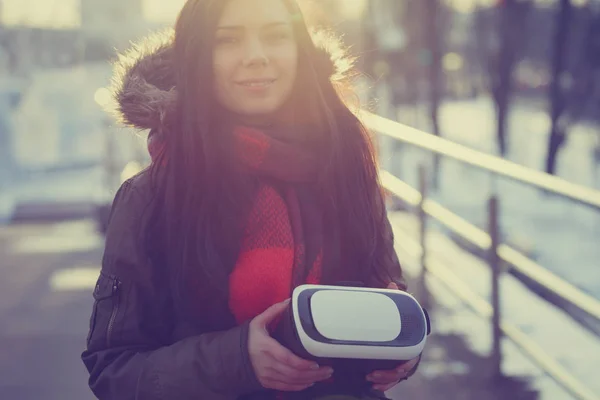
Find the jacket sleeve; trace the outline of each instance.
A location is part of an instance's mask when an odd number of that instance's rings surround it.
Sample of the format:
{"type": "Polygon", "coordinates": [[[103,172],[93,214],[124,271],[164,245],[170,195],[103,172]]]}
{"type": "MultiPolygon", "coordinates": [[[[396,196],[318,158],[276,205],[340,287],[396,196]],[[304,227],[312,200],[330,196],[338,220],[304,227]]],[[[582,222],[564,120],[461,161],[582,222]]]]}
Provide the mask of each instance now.
{"type": "Polygon", "coordinates": [[[163,284],[138,243],[138,238],[148,200],[131,180],[123,184],[117,193],[111,210],[101,271],[93,294],[94,300],[86,348],[81,357],[89,373],[89,385],[95,395],[101,400],[234,399],[244,394],[263,389],[255,375],[249,359],[247,344],[248,336],[248,323],[227,331],[203,334],[172,343],[170,333],[173,327],[173,312],[171,308],[167,289],[160,290],[163,284]]]}

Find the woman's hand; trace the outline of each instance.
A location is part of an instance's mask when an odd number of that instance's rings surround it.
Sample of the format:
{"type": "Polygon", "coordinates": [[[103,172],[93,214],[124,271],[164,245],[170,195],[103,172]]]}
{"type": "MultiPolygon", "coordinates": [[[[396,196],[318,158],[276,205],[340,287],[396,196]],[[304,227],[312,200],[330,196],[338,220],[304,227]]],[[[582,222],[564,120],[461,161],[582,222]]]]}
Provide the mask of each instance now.
{"type": "Polygon", "coordinates": [[[263,387],[281,391],[301,391],[311,386],[316,382],[329,379],[334,371],[329,367],[320,367],[314,362],[302,359],[283,346],[269,335],[267,326],[285,310],[290,300],[288,300],[274,305],[253,319],[250,324],[248,345],[249,349],[250,359],[256,375],[263,387]]]}
{"type": "Polygon", "coordinates": [[[369,381],[374,383],[373,389],[384,392],[388,391],[398,384],[401,380],[405,379],[407,375],[417,364],[419,360],[419,356],[399,366],[393,370],[383,370],[375,371],[368,375],[366,379],[369,381]]]}
{"type": "MultiPolygon", "coordinates": [[[[409,374],[419,361],[420,357],[417,357],[397,367],[393,370],[381,370],[370,373],[366,378],[369,381],[374,383],[373,388],[379,391],[385,392],[391,389],[395,386],[409,374]]],[[[388,289],[399,290],[398,286],[394,283],[390,283],[387,288],[388,289]]]]}

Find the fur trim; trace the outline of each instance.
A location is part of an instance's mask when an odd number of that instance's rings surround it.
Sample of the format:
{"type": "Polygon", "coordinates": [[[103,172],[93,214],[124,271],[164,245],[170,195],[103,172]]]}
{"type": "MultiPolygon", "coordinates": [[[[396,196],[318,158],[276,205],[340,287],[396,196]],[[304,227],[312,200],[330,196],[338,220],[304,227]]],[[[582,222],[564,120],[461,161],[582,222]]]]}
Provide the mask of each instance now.
{"type": "Polygon", "coordinates": [[[141,129],[159,129],[164,127],[175,109],[176,99],[175,79],[172,56],[173,31],[165,31],[148,36],[120,56],[114,66],[114,73],[111,89],[116,106],[113,111],[118,121],[124,125],[141,129]]]}
{"type": "MultiPolygon", "coordinates": [[[[176,81],[173,60],[172,48],[174,37],[174,31],[170,29],[149,36],[134,45],[127,52],[120,54],[114,65],[114,74],[111,85],[111,90],[114,102],[111,112],[121,124],[143,130],[150,129],[162,131],[169,127],[169,122],[173,117],[175,110],[177,98],[176,81]]],[[[350,68],[352,63],[346,58],[339,42],[334,39],[333,35],[319,33],[314,35],[313,39],[321,56],[317,61],[315,67],[319,69],[335,80],[340,79],[350,68]]]]}

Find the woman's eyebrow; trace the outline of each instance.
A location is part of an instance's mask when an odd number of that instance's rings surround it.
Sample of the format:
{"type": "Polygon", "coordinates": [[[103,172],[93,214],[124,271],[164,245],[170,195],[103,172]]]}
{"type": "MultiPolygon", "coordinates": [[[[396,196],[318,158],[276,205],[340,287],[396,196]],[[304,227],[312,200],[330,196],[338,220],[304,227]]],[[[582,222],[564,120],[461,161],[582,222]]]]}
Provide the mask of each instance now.
{"type": "MultiPolygon", "coordinates": [[[[272,22],[261,26],[261,29],[268,29],[283,26],[287,26],[291,25],[287,22],[282,22],[272,22]]],[[[245,27],[241,25],[226,25],[222,26],[218,26],[216,30],[237,30],[237,31],[246,29],[245,28],[245,27]]]]}
{"type": "Polygon", "coordinates": [[[290,23],[286,22],[275,22],[264,25],[262,28],[265,29],[267,29],[284,26],[290,26],[290,23]]]}

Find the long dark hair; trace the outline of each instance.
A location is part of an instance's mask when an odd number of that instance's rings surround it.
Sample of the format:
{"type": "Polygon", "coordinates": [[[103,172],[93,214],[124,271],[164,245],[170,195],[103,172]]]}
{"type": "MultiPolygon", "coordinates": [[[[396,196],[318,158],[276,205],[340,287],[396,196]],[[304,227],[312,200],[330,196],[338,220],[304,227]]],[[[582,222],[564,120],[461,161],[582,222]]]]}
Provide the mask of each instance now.
{"type": "MultiPolygon", "coordinates": [[[[253,182],[235,170],[230,135],[220,131],[223,114],[214,98],[212,80],[212,52],[214,31],[227,1],[203,0],[187,0],[175,26],[174,59],[178,97],[177,121],[168,136],[169,162],[163,175],[165,179],[159,185],[161,196],[157,230],[167,234],[163,241],[166,255],[164,260],[171,268],[176,298],[184,304],[189,301],[190,284],[196,286],[194,296],[202,295],[209,305],[209,300],[226,301],[228,276],[234,266],[243,228],[244,216],[252,196],[253,182]]],[[[324,281],[331,283],[340,280],[368,281],[386,273],[378,252],[384,241],[384,208],[378,182],[376,159],[369,133],[350,109],[341,94],[343,71],[338,71],[338,80],[332,79],[333,65],[330,56],[314,44],[317,37],[310,32],[295,0],[282,0],[294,16],[294,30],[299,49],[299,64],[296,88],[290,100],[294,110],[302,110],[302,119],[311,121],[318,133],[315,137],[325,163],[318,185],[319,201],[323,208],[327,226],[335,226],[339,236],[341,262],[324,266],[324,281]]],[[[318,40],[329,40],[332,36],[320,34],[318,40]]],[[[159,159],[154,165],[162,165],[159,159]]]]}

